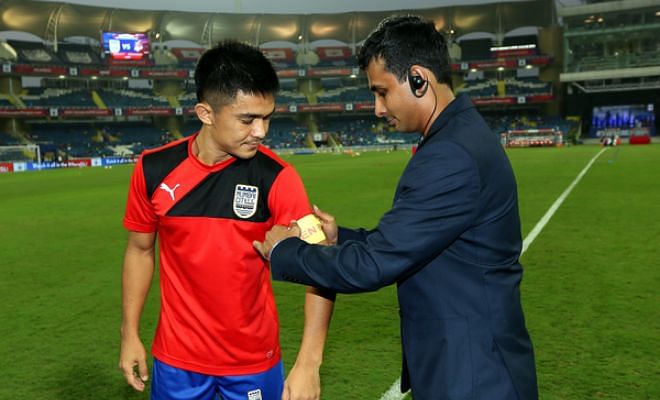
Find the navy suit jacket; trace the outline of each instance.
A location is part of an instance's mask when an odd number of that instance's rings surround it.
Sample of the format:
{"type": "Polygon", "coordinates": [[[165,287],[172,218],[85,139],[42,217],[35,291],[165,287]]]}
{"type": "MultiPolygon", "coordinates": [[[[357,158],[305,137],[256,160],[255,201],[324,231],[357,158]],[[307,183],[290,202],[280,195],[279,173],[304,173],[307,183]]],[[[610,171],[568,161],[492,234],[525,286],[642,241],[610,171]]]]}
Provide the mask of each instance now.
{"type": "Polygon", "coordinates": [[[402,392],[411,387],[415,399],[533,400],[538,398],[533,348],[525,325],[519,290],[522,273],[519,257],[522,245],[515,178],[511,166],[498,138],[489,128],[466,96],[458,96],[441,113],[407,165],[397,187],[392,208],[383,216],[374,231],[340,229],[338,246],[307,245],[296,237],[282,241],[271,252],[271,266],[274,279],[290,281],[343,293],[367,292],[396,282],[400,308],[403,357],[402,392]]]}

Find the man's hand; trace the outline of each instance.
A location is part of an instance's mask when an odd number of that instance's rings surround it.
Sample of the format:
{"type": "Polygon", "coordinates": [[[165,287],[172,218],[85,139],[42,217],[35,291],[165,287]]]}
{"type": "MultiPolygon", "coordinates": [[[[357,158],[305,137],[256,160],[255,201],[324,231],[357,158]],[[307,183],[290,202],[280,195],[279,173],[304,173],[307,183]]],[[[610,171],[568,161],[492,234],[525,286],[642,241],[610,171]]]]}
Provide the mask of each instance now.
{"type": "Polygon", "coordinates": [[[273,226],[266,234],[263,242],[255,241],[254,240],[253,245],[263,258],[267,260],[269,259],[270,252],[275,245],[280,241],[290,237],[300,237],[300,229],[294,220],[289,227],[278,225],[273,226]]]}
{"type": "Polygon", "coordinates": [[[148,372],[146,358],[146,352],[144,346],[138,337],[133,337],[129,338],[122,338],[121,343],[119,366],[128,384],[138,391],[144,391],[145,383],[148,379],[148,372]]]}
{"type": "Polygon", "coordinates": [[[311,366],[306,367],[300,366],[296,363],[294,365],[285,382],[282,396],[282,400],[316,400],[320,399],[321,390],[319,369],[311,366]]]}
{"type": "Polygon", "coordinates": [[[323,231],[326,237],[327,245],[336,245],[338,238],[338,227],[334,217],[331,215],[322,211],[315,205],[313,207],[314,214],[318,217],[321,222],[323,231]]]}

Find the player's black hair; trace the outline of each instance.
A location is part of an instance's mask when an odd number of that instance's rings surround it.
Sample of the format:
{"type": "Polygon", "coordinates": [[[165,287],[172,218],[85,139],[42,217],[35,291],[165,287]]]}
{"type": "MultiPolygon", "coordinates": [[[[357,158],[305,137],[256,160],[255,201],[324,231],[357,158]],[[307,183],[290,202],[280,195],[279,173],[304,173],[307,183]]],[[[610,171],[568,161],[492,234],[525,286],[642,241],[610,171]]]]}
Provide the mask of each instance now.
{"type": "Polygon", "coordinates": [[[272,65],[259,49],[253,46],[233,40],[225,40],[203,54],[196,67],[194,76],[198,102],[207,102],[215,109],[233,101],[239,91],[249,95],[275,95],[279,89],[279,80],[272,65]]]}
{"type": "Polygon", "coordinates": [[[412,65],[420,65],[432,71],[438,82],[446,84],[451,88],[451,68],[446,39],[443,34],[436,29],[433,21],[425,20],[418,16],[408,15],[396,15],[383,20],[366,39],[358,54],[358,65],[362,70],[366,70],[370,62],[375,59],[382,59],[386,70],[394,74],[402,82],[407,78],[412,65]]]}

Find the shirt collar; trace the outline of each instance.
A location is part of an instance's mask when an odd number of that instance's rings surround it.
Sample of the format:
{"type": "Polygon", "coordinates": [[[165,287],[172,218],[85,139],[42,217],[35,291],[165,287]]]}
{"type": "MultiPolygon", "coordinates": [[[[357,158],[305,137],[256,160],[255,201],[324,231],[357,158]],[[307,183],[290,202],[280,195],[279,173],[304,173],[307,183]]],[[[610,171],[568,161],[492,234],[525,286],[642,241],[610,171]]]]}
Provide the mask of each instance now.
{"type": "Polygon", "coordinates": [[[456,115],[466,110],[475,107],[468,96],[464,94],[458,94],[439,115],[432,124],[427,135],[422,137],[419,143],[418,148],[425,144],[427,142],[440,131],[444,128],[447,123],[456,115]]]}

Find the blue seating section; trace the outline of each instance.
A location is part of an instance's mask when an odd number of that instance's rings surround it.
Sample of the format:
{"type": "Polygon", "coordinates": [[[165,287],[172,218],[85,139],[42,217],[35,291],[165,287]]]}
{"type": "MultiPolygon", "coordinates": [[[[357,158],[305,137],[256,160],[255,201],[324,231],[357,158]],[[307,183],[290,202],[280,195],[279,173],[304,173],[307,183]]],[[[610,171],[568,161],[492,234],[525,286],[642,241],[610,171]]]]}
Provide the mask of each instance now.
{"type": "Polygon", "coordinates": [[[357,87],[345,87],[337,89],[328,90],[319,94],[318,96],[319,102],[324,103],[347,102],[364,102],[373,101],[373,94],[368,89],[357,87]]]}
{"type": "MultiPolygon", "coordinates": [[[[550,83],[541,81],[537,78],[511,79],[505,79],[505,95],[510,96],[527,95],[548,94],[552,94],[552,86],[550,83]]],[[[494,78],[489,80],[485,80],[467,81],[465,86],[457,91],[468,94],[471,98],[486,98],[499,96],[497,87],[498,83],[494,78]]]]}
{"type": "Polygon", "coordinates": [[[464,87],[456,92],[465,93],[473,98],[494,97],[498,96],[497,86],[497,82],[494,78],[489,80],[482,80],[468,81],[464,87]]]}
{"type": "Polygon", "coordinates": [[[2,97],[1,97],[0,98],[0,108],[11,108],[15,106],[6,98],[2,97]]]}
{"type": "Polygon", "coordinates": [[[107,106],[112,108],[119,107],[135,107],[139,108],[162,107],[170,107],[168,100],[164,97],[160,96],[156,96],[149,90],[115,90],[103,89],[98,91],[99,95],[107,106]]]}
{"type": "Polygon", "coordinates": [[[303,104],[308,102],[304,94],[300,93],[284,91],[278,93],[276,100],[276,104],[303,104]]]}
{"type": "Polygon", "coordinates": [[[55,145],[60,149],[67,152],[70,156],[77,157],[100,156],[111,154],[105,148],[107,143],[95,140],[98,135],[97,130],[92,124],[78,123],[41,124],[31,124],[30,129],[30,139],[37,144],[42,144],[55,145]]]}
{"type": "Polygon", "coordinates": [[[128,147],[133,154],[138,154],[145,149],[159,146],[173,140],[168,131],[154,127],[151,123],[143,122],[133,123],[115,123],[103,125],[97,125],[86,123],[32,124],[30,128],[30,138],[32,143],[54,145],[61,149],[66,149],[69,155],[74,157],[107,156],[116,154],[113,148],[119,146],[128,147]]]}
{"type": "Polygon", "coordinates": [[[0,145],[13,145],[20,144],[20,141],[7,133],[0,131],[0,145]]]}
{"type": "Polygon", "coordinates": [[[89,91],[85,90],[55,89],[46,89],[41,91],[33,89],[29,90],[27,95],[20,96],[27,107],[72,107],[95,108],[96,106],[89,91]]]}
{"type": "Polygon", "coordinates": [[[365,119],[364,118],[336,119],[333,118],[322,123],[320,127],[321,131],[327,131],[333,134],[338,141],[344,146],[369,145],[377,144],[377,135],[372,132],[376,122],[373,118],[365,119]]]}
{"type": "Polygon", "coordinates": [[[280,91],[288,91],[295,92],[297,89],[297,83],[295,79],[280,79],[280,91]]]}
{"type": "Polygon", "coordinates": [[[138,122],[134,123],[122,123],[108,124],[103,127],[103,130],[115,145],[132,145],[134,153],[138,154],[145,149],[159,146],[168,142],[173,139],[167,130],[158,128],[147,122],[138,122]]]}
{"type": "Polygon", "coordinates": [[[538,78],[527,78],[525,79],[509,79],[505,81],[505,91],[507,96],[516,95],[524,95],[547,94],[552,94],[552,87],[550,83],[540,81],[538,78]]]}
{"type": "Polygon", "coordinates": [[[293,120],[276,118],[272,120],[270,126],[268,134],[264,142],[266,146],[273,149],[294,148],[299,148],[306,147],[305,141],[308,130],[294,121],[293,120]]]}
{"type": "Polygon", "coordinates": [[[179,97],[178,100],[181,106],[184,107],[193,107],[197,103],[197,99],[195,91],[190,91],[179,97]]]}

